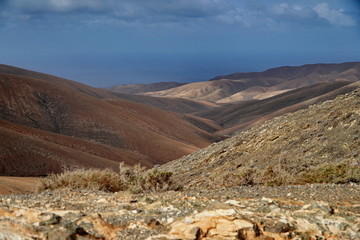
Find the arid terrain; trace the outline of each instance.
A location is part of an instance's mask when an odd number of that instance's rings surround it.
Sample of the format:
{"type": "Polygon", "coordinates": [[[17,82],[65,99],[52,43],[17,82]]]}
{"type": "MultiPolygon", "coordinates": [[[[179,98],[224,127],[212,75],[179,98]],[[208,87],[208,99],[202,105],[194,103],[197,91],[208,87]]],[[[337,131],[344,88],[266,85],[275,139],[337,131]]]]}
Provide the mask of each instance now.
{"type": "Polygon", "coordinates": [[[288,66],[270,69],[263,72],[245,73],[237,73],[216,77],[210,81],[192,83],[160,91],[150,92],[143,93],[150,96],[180,98],[191,99],[223,103],[228,103],[247,100],[259,100],[273,96],[287,91],[320,83],[339,81],[345,80],[348,81],[358,81],[360,72],[360,64],[356,62],[339,64],[312,64],[295,67],[288,66]]]}
{"type": "Polygon", "coordinates": [[[200,189],[193,189],[193,191],[138,194],[132,194],[128,192],[109,193],[98,191],[81,190],[77,191],[67,189],[54,191],[47,191],[36,194],[0,195],[0,239],[31,239],[73,239],[84,240],[89,239],[124,240],[172,240],[176,239],[189,240],[236,240],[258,240],[262,239],[273,240],[306,239],[357,240],[360,236],[360,219],[359,204],[360,189],[359,185],[315,185],[279,187],[240,187],[214,190],[200,189]]]}
{"type": "MultiPolygon", "coordinates": [[[[335,65],[332,76],[329,66],[315,65],[292,68],[286,67],[255,74],[260,78],[289,78],[292,74],[296,80],[322,73],[328,80],[286,90],[277,89],[276,93],[239,101],[234,103],[196,99],[160,98],[152,96],[134,95],[94,88],[60,78],[3,65],[0,74],[0,176],[0,239],[38,240],[79,239],[131,240],[135,239],[158,240],[219,240],[223,239],[258,240],[314,240],[319,239],[340,240],[360,240],[360,87],[358,79],[358,63],[335,65]],[[148,170],[128,167],[137,163],[153,169],[148,170]],[[92,167],[96,170],[72,170],[92,167]]],[[[248,75],[235,74],[226,77],[232,79],[248,77],[248,75]]],[[[225,77],[219,77],[209,82],[219,84],[225,77]]],[[[135,86],[142,91],[155,87],[135,86]]],[[[133,86],[127,86],[124,91],[130,91],[133,86]]]]}
{"type": "Polygon", "coordinates": [[[14,194],[21,193],[33,193],[34,191],[34,186],[38,180],[38,178],[32,177],[12,177],[0,176],[0,195],[14,194]]]}
{"type": "Polygon", "coordinates": [[[137,163],[149,167],[176,159],[256,125],[283,114],[305,108],[310,105],[332,99],[338,95],[349,92],[358,87],[359,63],[345,63],[341,64],[316,64],[297,67],[282,67],[259,73],[239,73],[215,78],[210,81],[182,85],[168,82],[145,85],[127,85],[104,89],[93,88],[77,82],[45,74],[0,64],[0,130],[2,142],[0,146],[0,171],[1,175],[22,176],[41,176],[50,173],[58,173],[64,170],[84,167],[107,168],[117,169],[119,162],[124,162],[130,165],[137,163]],[[240,94],[244,91],[251,92],[260,90],[262,97],[237,98],[233,101],[226,100],[234,94],[240,94]],[[180,93],[174,95],[158,94],[164,91],[174,91],[180,93]],[[214,94],[222,98],[211,99],[214,94]],[[272,93],[263,88],[273,88],[272,93]]]}
{"type": "Polygon", "coordinates": [[[275,118],[241,133],[233,137],[211,145],[194,153],[172,162],[162,165],[159,169],[174,172],[176,178],[188,189],[216,188],[231,187],[242,185],[280,185],[314,183],[334,182],[335,183],[360,182],[360,87],[352,92],[338,96],[333,100],[326,101],[320,104],[311,105],[307,108],[275,118]]]}
{"type": "Polygon", "coordinates": [[[211,143],[222,138],[204,130],[210,121],[198,119],[198,124],[204,126],[202,130],[179,114],[166,111],[153,107],[128,101],[112,95],[105,91],[93,88],[74,82],[14,68],[8,67],[0,75],[0,98],[1,136],[0,171],[2,175],[23,176],[37,176],[76,167],[106,167],[117,168],[119,162],[123,161],[128,164],[141,163],[146,166],[151,166],[169,161],[190,153],[211,143]]]}

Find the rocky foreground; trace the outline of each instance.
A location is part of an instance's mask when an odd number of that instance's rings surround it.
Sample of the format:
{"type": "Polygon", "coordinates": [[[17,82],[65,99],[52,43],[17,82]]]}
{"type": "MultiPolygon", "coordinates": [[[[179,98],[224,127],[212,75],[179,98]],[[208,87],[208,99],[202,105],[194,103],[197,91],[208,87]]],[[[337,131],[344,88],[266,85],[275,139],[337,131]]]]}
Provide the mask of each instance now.
{"type": "Polygon", "coordinates": [[[184,240],[217,239],[260,239],[264,240],[299,239],[309,240],[322,239],[360,239],[360,186],[356,184],[339,185],[331,184],[315,184],[300,186],[264,187],[260,186],[250,187],[241,187],[213,190],[156,193],[152,194],[132,194],[128,192],[108,193],[97,191],[77,191],[69,190],[47,191],[35,194],[0,195],[0,239],[47,239],[51,240],[70,239],[126,239],[171,240],[180,239],[184,240]]]}

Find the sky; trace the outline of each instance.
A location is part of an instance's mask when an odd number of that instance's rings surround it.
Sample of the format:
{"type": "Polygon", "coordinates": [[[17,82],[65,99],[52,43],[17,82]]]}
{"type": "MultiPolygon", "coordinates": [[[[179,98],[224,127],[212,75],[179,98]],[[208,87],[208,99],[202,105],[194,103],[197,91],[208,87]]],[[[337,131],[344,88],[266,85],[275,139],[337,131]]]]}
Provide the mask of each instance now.
{"type": "Polygon", "coordinates": [[[238,72],[262,71],[274,67],[289,65],[293,66],[316,63],[337,63],[353,61],[360,61],[360,0],[0,0],[0,63],[51,74],[81,82],[96,87],[107,87],[119,84],[130,84],[169,81],[183,82],[206,81],[216,76],[238,72]]]}

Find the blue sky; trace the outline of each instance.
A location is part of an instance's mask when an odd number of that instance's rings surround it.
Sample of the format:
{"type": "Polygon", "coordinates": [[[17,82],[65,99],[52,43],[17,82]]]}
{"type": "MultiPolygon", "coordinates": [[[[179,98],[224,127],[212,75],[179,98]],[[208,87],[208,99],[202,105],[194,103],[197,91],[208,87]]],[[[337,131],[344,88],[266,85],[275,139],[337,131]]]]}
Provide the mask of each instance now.
{"type": "Polygon", "coordinates": [[[0,63],[26,68],[59,76],[82,82],[95,87],[104,87],[120,84],[145,83],[163,81],[176,81],[181,82],[204,81],[216,76],[236,72],[261,71],[268,68],[286,65],[300,65],[310,63],[337,63],[349,61],[360,61],[360,0],[191,0],[0,0],[0,63]]]}

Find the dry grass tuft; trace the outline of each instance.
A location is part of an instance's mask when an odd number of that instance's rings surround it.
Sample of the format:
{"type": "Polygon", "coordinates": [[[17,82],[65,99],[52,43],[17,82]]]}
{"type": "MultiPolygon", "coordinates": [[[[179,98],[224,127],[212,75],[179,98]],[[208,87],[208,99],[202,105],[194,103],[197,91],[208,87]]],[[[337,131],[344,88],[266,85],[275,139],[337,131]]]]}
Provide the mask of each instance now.
{"type": "Polygon", "coordinates": [[[310,170],[304,173],[300,177],[300,182],[305,183],[347,183],[351,182],[360,183],[360,168],[352,165],[348,163],[340,163],[338,164],[324,164],[316,168],[310,170]]]}
{"type": "Polygon", "coordinates": [[[46,190],[52,190],[64,188],[77,189],[99,190],[111,192],[123,191],[124,190],[129,190],[136,193],[147,192],[151,192],[168,191],[172,190],[177,191],[182,189],[181,186],[176,183],[172,180],[172,172],[162,172],[155,169],[147,170],[139,164],[131,168],[120,162],[120,171],[117,173],[109,169],[102,170],[94,169],[80,169],[73,171],[69,171],[59,174],[53,174],[39,180],[36,187],[36,191],[39,192],[46,190]]]}
{"type": "Polygon", "coordinates": [[[145,168],[140,165],[136,165],[132,168],[128,167],[123,163],[121,163],[119,172],[122,179],[122,181],[126,182],[129,190],[136,193],[145,192],[155,192],[168,191],[172,190],[177,191],[183,189],[180,185],[173,181],[172,176],[172,172],[162,171],[157,170],[159,169],[154,168],[146,171],[145,168]]]}
{"type": "Polygon", "coordinates": [[[38,192],[43,191],[48,189],[51,190],[63,188],[80,189],[100,190],[114,192],[126,189],[125,183],[121,181],[118,174],[113,171],[109,169],[102,170],[94,169],[79,169],[72,171],[66,171],[60,174],[53,174],[39,180],[36,189],[38,192]]]}

